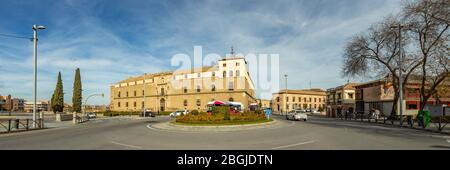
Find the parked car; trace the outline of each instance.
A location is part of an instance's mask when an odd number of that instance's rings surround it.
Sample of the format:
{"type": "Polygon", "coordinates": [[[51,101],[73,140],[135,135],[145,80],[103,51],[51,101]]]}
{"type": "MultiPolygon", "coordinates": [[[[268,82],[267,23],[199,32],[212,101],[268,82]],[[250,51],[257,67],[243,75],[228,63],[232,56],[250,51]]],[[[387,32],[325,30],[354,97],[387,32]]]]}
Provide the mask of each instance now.
{"type": "Polygon", "coordinates": [[[85,115],[90,119],[96,118],[97,117],[96,113],[90,112],[85,115]]]}
{"type": "Polygon", "coordinates": [[[322,114],[318,111],[314,110],[310,113],[317,115],[318,114],[322,114]]]}
{"type": "Polygon", "coordinates": [[[169,114],[171,118],[172,117],[176,117],[182,115],[184,115],[184,112],[186,111],[182,110],[178,110],[176,111],[175,111],[169,114]]]}
{"type": "Polygon", "coordinates": [[[293,120],[295,121],[300,120],[307,121],[308,117],[307,119],[307,113],[305,111],[299,110],[294,110],[290,112],[288,112],[287,117],[288,120],[293,120]]]}
{"type": "Polygon", "coordinates": [[[156,113],[150,110],[147,110],[147,109],[143,111],[143,117],[155,117],[156,115],[156,113]]]}

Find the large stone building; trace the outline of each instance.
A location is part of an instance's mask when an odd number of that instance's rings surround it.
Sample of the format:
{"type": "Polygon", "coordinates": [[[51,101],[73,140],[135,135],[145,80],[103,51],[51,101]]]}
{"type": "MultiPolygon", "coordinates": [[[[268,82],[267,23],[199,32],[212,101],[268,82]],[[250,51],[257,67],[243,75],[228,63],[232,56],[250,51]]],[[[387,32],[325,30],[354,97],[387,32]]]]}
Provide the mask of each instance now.
{"type": "Polygon", "coordinates": [[[349,113],[353,113],[355,109],[355,85],[359,85],[356,83],[347,83],[347,84],[333,88],[327,89],[326,94],[327,92],[327,106],[326,113],[327,117],[335,117],[338,115],[343,115],[348,111],[349,113]]]}
{"type": "Polygon", "coordinates": [[[280,112],[281,113],[287,110],[289,111],[295,109],[313,109],[320,110],[325,108],[325,102],[326,94],[324,90],[318,89],[308,89],[304,90],[281,90],[278,92],[272,94],[272,110],[276,112],[280,112]]]}
{"type": "Polygon", "coordinates": [[[208,102],[215,100],[241,102],[246,110],[249,105],[256,102],[253,82],[248,71],[246,59],[240,57],[232,56],[218,61],[217,65],[186,70],[180,70],[141,75],[136,77],[131,77],[110,86],[110,109],[114,111],[142,111],[144,107],[152,110],[156,112],[161,111],[171,111],[183,109],[193,110],[206,111],[208,102]]]}

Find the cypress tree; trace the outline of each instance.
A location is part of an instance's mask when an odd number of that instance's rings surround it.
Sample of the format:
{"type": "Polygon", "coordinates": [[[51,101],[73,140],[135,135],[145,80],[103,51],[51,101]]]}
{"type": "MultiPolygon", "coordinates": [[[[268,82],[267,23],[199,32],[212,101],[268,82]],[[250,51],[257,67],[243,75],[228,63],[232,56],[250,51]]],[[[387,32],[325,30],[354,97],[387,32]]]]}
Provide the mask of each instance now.
{"type": "Polygon", "coordinates": [[[75,72],[75,76],[73,88],[72,106],[74,112],[81,113],[82,107],[82,86],[81,81],[80,70],[78,67],[75,72]]]}
{"type": "Polygon", "coordinates": [[[64,107],[64,101],[63,90],[63,86],[61,77],[61,73],[59,71],[58,75],[57,82],[51,101],[51,103],[52,109],[54,113],[58,112],[62,112],[64,107]]]}

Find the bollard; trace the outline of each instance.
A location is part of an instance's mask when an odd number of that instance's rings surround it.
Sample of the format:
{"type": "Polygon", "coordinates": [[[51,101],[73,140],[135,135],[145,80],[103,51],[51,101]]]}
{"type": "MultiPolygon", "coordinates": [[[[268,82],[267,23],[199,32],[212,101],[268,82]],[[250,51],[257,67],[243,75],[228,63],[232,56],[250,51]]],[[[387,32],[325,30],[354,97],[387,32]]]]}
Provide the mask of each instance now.
{"type": "Polygon", "coordinates": [[[9,119],[8,122],[8,132],[12,131],[11,130],[11,119],[9,119]]]}
{"type": "Polygon", "coordinates": [[[30,129],[29,128],[29,119],[26,119],[26,130],[30,129]]]}
{"type": "Polygon", "coordinates": [[[15,121],[15,129],[19,129],[19,121],[21,120],[17,119],[15,121]]]}

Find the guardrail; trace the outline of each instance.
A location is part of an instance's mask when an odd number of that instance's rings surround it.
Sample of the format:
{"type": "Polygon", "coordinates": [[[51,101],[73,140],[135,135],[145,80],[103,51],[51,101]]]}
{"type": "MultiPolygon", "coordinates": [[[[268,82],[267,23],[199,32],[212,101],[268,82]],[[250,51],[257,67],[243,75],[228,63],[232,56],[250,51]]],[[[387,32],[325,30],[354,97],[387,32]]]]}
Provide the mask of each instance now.
{"type": "Polygon", "coordinates": [[[27,119],[7,118],[0,118],[0,133],[7,133],[19,131],[25,131],[29,130],[40,129],[44,128],[44,123],[43,119],[36,119],[35,124],[36,122],[36,127],[33,128],[33,120],[28,118],[27,119]]]}
{"type": "MultiPolygon", "coordinates": [[[[398,126],[407,127],[415,129],[426,129],[428,128],[432,130],[432,129],[431,125],[427,126],[425,126],[423,122],[420,122],[412,116],[410,115],[403,115],[403,125],[400,125],[400,116],[398,115],[393,116],[389,115],[379,115],[378,117],[372,114],[356,113],[352,113],[354,114],[347,114],[349,115],[341,114],[337,114],[337,119],[346,120],[350,120],[363,122],[374,123],[386,124],[395,125],[398,123],[398,126]]],[[[434,124],[435,127],[438,132],[442,132],[443,131],[445,127],[450,121],[446,116],[441,116],[439,117],[433,117],[431,121],[430,120],[430,124],[434,124]]]]}

